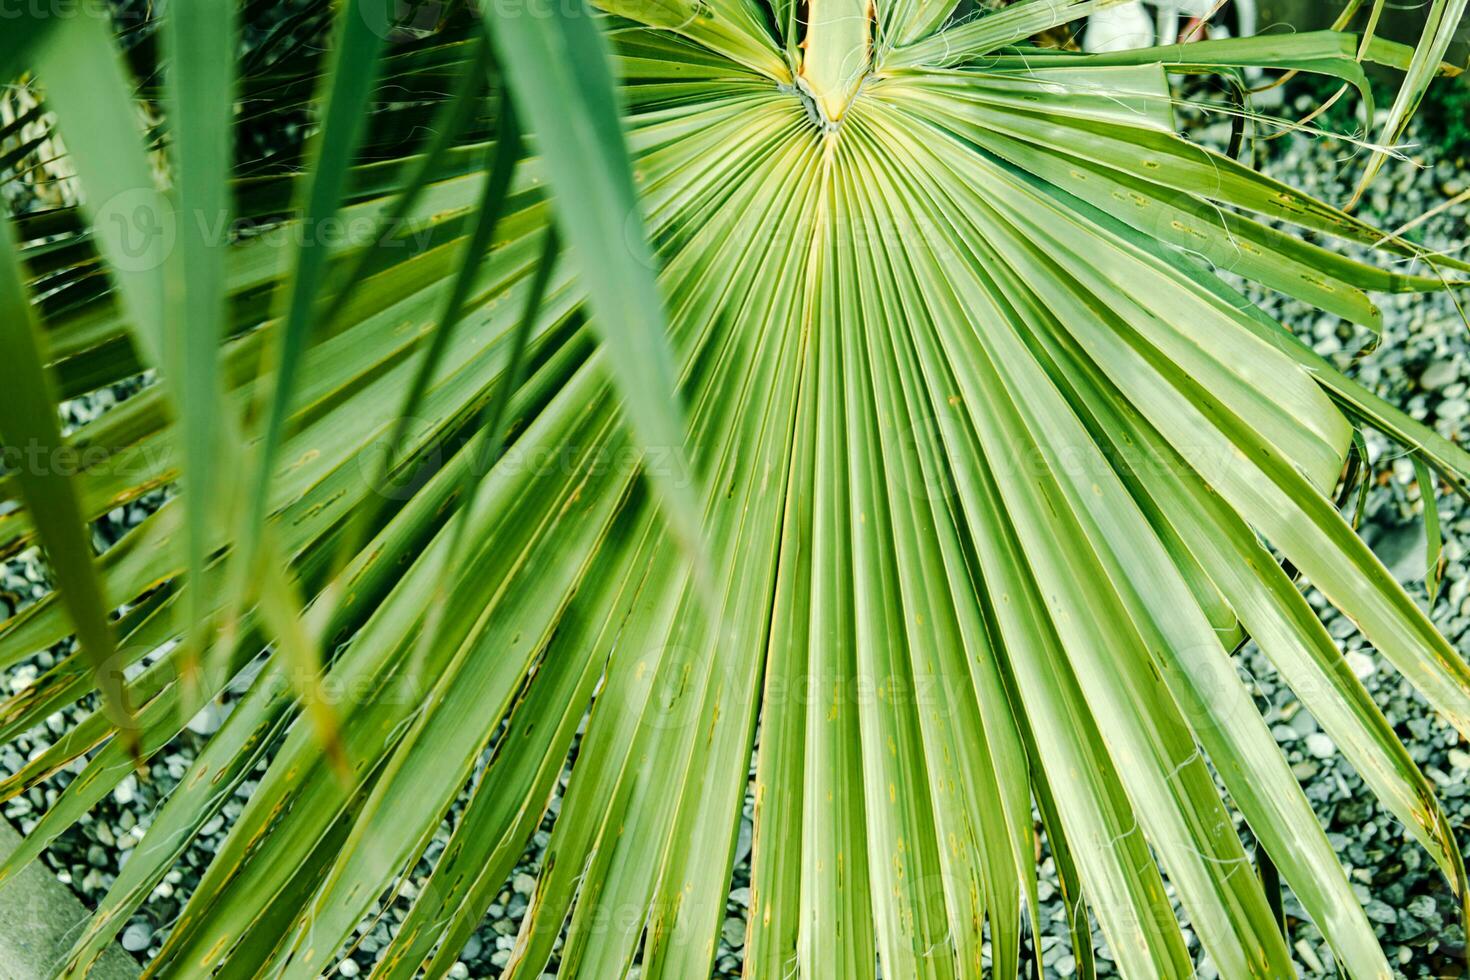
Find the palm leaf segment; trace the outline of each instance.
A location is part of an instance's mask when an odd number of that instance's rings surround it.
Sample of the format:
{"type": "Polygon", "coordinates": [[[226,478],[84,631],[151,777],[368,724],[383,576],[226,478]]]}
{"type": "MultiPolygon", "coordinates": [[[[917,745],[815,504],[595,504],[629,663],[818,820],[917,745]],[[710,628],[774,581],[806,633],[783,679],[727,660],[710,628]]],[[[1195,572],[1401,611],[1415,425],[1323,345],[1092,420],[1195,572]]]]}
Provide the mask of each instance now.
{"type": "MultiPolygon", "coordinates": [[[[1126,976],[1186,976],[1192,966],[1164,877],[1223,977],[1290,975],[1289,953],[1231,818],[1238,809],[1353,977],[1389,975],[1370,924],[1230,657],[1251,635],[1379,797],[1463,892],[1462,860],[1434,795],[1277,558],[1299,568],[1456,727],[1470,735],[1470,680],[1464,663],[1354,533],[1330,498],[1359,425],[1381,428],[1454,483],[1470,479],[1470,457],[1353,384],[1223,282],[1214,265],[1374,329],[1379,316],[1368,292],[1438,289],[1454,262],[1393,274],[1301,241],[1282,224],[1413,259],[1418,250],[1174,134],[1166,71],[1297,65],[1357,83],[1356,39],[1332,34],[1207,46],[1102,59],[1017,46],[1096,4],[1035,2],[959,25],[941,3],[811,11],[811,19],[871,16],[840,98],[826,102],[809,82],[796,5],[736,0],[607,3],[644,217],[657,250],[701,502],[708,574],[693,573],[640,476],[680,458],[630,442],[573,256],[542,258],[550,209],[538,156],[520,165],[486,261],[472,263],[462,318],[408,424],[393,418],[471,235],[495,101],[484,101],[414,192],[413,229],[363,258],[360,242],[337,243],[333,263],[367,275],[306,353],[268,504],[273,539],[309,595],[336,590],[320,628],[333,654],[322,689],[351,699],[338,721],[349,774],[334,771],[297,706],[290,662],[271,660],[155,817],[66,968],[79,976],[225,799],[265,759],[270,763],[152,967],[157,973],[316,976],[420,853],[467,782],[473,788],[451,839],[377,968],[386,978],[447,971],[536,828],[575,741],[575,762],[507,977],[537,977],[554,955],[564,976],[689,978],[709,973],[754,752],[755,830],[746,974],[846,978],[887,977],[1014,975],[1026,909],[1036,919],[1037,823],[1056,857],[1083,952],[1091,910],[1126,976]],[[374,492],[386,432],[400,479],[342,571],[336,535],[374,492]],[[499,440],[474,423],[506,374],[521,378],[509,402],[510,442],[482,480],[467,479],[499,440]],[[467,486],[461,543],[447,516],[467,486]],[[447,604],[427,644],[432,599],[447,604]]],[[[135,604],[117,624],[126,661],[164,648],[128,685],[143,752],[155,752],[274,635],[247,613],[239,642],[184,684],[174,635],[182,517],[174,501],[103,557],[106,595],[135,604]]],[[[65,392],[83,392],[137,370],[123,311],[82,258],[90,248],[72,210],[17,220],[44,313],[46,354],[65,392]]],[[[166,396],[154,387],[75,437],[112,454],[78,478],[83,508],[94,516],[177,477],[166,396]]],[[[0,787],[12,795],[97,748],[6,870],[34,856],[127,774],[129,749],[101,710],[0,787]]],[[[238,410],[256,398],[258,361],[280,322],[260,323],[290,264],[264,234],[228,249],[231,325],[220,368],[238,410]]],[[[404,155],[418,109],[375,117],[340,217],[373,225],[402,198],[404,155]]],[[[384,84],[426,93],[482,63],[453,31],[385,54],[384,84]]],[[[93,687],[77,654],[2,707],[11,736],[93,687]]],[[[301,103],[315,64],[297,54],[245,75],[245,105],[301,103]]],[[[3,626],[8,664],[70,632],[51,599],[3,626]]],[[[246,176],[235,188],[241,216],[276,215],[292,195],[292,176],[246,176]]],[[[0,524],[7,551],[32,540],[24,508],[0,524]]],[[[224,563],[216,556],[203,584],[225,613],[224,563]]]]}

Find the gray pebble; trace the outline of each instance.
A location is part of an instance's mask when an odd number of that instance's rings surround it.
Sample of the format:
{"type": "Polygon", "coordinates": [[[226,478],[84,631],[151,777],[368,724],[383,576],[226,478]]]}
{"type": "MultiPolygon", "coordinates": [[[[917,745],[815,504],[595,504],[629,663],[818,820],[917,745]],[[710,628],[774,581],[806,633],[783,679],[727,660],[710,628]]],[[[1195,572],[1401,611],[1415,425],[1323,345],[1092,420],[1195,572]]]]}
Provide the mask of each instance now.
{"type": "Polygon", "coordinates": [[[729,948],[739,948],[744,945],[746,925],[741,919],[731,917],[725,919],[721,929],[721,937],[729,948]]]}
{"type": "Polygon", "coordinates": [[[152,926],[145,922],[133,922],[126,927],[121,938],[123,948],[131,952],[139,952],[147,949],[152,939],[153,931],[152,926]]]}

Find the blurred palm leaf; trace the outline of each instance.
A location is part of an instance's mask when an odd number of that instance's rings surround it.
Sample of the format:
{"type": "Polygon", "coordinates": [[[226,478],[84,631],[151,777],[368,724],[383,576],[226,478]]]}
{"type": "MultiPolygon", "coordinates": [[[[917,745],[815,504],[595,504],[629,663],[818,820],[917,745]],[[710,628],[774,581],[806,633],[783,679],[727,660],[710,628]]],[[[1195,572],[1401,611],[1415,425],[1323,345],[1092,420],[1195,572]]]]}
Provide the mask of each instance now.
{"type": "MultiPolygon", "coordinates": [[[[538,824],[576,743],[565,800],[506,976],[626,976],[682,978],[709,974],[754,751],[754,876],[745,970],[757,977],[969,976],[1017,972],[1025,912],[1037,923],[1037,817],[1061,872],[1079,937],[1093,914],[1126,976],[1184,975],[1192,968],[1165,876],[1222,976],[1289,976],[1290,953],[1231,817],[1237,809],[1352,977],[1386,976],[1389,968],[1343,871],[1230,658],[1252,636],[1376,794],[1464,895],[1463,860],[1436,797],[1281,563],[1301,570],[1460,731],[1470,733],[1470,670],[1344,520],[1334,499],[1359,428],[1379,428],[1443,481],[1466,487],[1470,456],[1341,375],[1216,275],[1230,271],[1376,331],[1374,292],[1435,290],[1469,272],[1175,134],[1171,72],[1234,77],[1247,66],[1319,72],[1365,91],[1357,38],[1331,32],[1095,57],[1026,43],[1097,8],[1099,2],[1029,2],[961,24],[944,4],[829,2],[806,35],[800,5],[749,0],[610,0],[595,20],[578,2],[536,15],[407,5],[301,3],[229,72],[211,3],[185,1],[159,52],[147,35],[126,51],[136,93],[96,19],[32,20],[0,44],[7,72],[33,66],[80,173],[85,203],[14,218],[37,327],[27,331],[63,397],[161,368],[161,382],[77,432],[76,524],[177,481],[183,493],[100,557],[101,589],[81,610],[105,623],[101,595],[133,606],[115,625],[141,752],[155,753],[238,674],[249,689],[161,808],[62,971],[78,977],[252,769],[270,763],[151,967],[155,973],[314,976],[329,968],[469,788],[454,834],[378,966],[381,976],[446,973],[538,824]],[[317,93],[331,93],[308,146],[242,138],[292,113],[309,122],[317,93]],[[226,194],[219,113],[228,105],[240,137],[226,194]],[[162,124],[143,131],[131,96],[169,107],[162,124]],[[1306,237],[1349,243],[1383,261],[1348,258],[1306,237]],[[153,185],[161,148],[170,186],[153,185]]],[[[10,796],[92,753],[0,876],[29,861],[108,792],[129,768],[116,717],[97,711],[0,786],[10,796]]],[[[84,646],[0,707],[0,731],[12,738],[97,684],[84,646]]],[[[11,665],[71,634],[74,622],[52,596],[0,626],[0,663],[11,665]]],[[[0,553],[55,543],[23,472],[1,479],[0,553]]],[[[1440,55],[1373,44],[1374,57],[1408,66],[1415,86],[1440,55]]]]}

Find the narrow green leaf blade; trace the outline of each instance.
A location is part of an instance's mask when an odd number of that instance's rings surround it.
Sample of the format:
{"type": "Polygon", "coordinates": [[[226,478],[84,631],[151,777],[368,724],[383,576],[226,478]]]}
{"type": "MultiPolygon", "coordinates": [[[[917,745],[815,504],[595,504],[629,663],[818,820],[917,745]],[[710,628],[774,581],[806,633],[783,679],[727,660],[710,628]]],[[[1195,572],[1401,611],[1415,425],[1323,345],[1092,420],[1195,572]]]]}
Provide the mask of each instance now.
{"type": "Polygon", "coordinates": [[[1424,522],[1426,541],[1426,588],[1431,608],[1437,598],[1443,566],[1443,538],[1440,526],[1434,478],[1428,466],[1420,456],[1412,456],[1424,512],[1424,522]]]}
{"type": "Polygon", "coordinates": [[[213,606],[203,584],[209,556],[210,521],[217,511],[215,470],[219,459],[219,350],[226,326],[226,241],[211,238],[209,230],[227,227],[233,143],[233,101],[236,36],[235,5],[231,0],[178,0],[163,23],[170,61],[166,89],[171,111],[176,206],[184,220],[179,223],[179,247],[172,254],[165,273],[165,364],[176,399],[183,459],[186,533],[182,536],[186,569],[188,646],[187,671],[197,664],[197,644],[213,606]]]}
{"type": "Polygon", "coordinates": [[[1379,141],[1385,149],[1378,149],[1370,159],[1353,198],[1355,205],[1386,162],[1389,148],[1403,135],[1430,85],[1439,72],[1441,63],[1464,19],[1470,0],[1435,0],[1429,11],[1424,33],[1414,52],[1402,85],[1381,128],[1379,141]]]}
{"type": "Polygon", "coordinates": [[[71,474],[75,466],[61,433],[54,398],[37,343],[37,327],[16,259],[15,243],[9,220],[0,223],[0,343],[6,355],[0,358],[0,434],[18,456],[13,471],[44,545],[61,599],[76,628],[78,642],[90,663],[118,727],[136,740],[123,685],[123,674],[114,661],[115,640],[109,620],[109,609],[94,562],[89,530],[82,516],[78,496],[71,474]]]}
{"type": "Polygon", "coordinates": [[[266,503],[276,455],[282,442],[300,368],[315,319],[318,296],[327,267],[330,248],[324,232],[341,205],[350,169],[365,123],[369,101],[374,88],[387,20],[381,12],[382,0],[352,0],[341,8],[333,66],[324,80],[325,116],[313,147],[309,179],[302,208],[302,229],[293,272],[287,283],[288,294],[284,316],[276,339],[275,371],[240,538],[242,548],[234,593],[242,589],[252,576],[257,552],[253,545],[266,518],[266,503]]]}
{"type": "Polygon", "coordinates": [[[655,261],[645,238],[605,43],[583,0],[571,0],[548,9],[545,16],[531,16],[482,0],[482,7],[521,114],[532,131],[560,203],[556,218],[577,264],[612,373],[622,393],[626,417],[650,461],[646,469],[680,538],[692,549],[697,539],[697,519],[684,448],[683,428],[663,306],[654,275],[655,261]]]}

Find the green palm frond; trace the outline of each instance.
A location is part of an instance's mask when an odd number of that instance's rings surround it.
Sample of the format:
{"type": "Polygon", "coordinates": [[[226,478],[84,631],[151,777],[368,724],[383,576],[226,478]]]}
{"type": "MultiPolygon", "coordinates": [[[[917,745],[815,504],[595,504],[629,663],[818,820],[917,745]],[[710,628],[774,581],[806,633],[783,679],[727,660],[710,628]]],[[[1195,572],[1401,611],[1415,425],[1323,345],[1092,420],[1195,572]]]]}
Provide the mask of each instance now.
{"type": "Polygon", "coordinates": [[[1313,612],[1293,569],[1338,607],[1439,712],[1470,736],[1470,668],[1353,530],[1336,502],[1360,429],[1379,429],[1451,486],[1470,487],[1470,455],[1353,382],[1227,282],[1248,279],[1376,333],[1375,294],[1458,288],[1470,264],[1435,255],[1177,134],[1172,76],[1302,69],[1369,93],[1362,57],[1407,68],[1406,92],[1426,83],[1465,4],[1439,0],[1437,27],[1419,53],[1335,31],[1092,56],[1027,43],[1109,2],[1033,0],[962,22],[945,3],[851,0],[642,0],[444,9],[421,32],[401,30],[391,4],[303,2],[236,62],[232,3],[180,0],[165,30],[118,53],[100,19],[35,16],[0,41],[7,76],[32,70],[79,177],[82,203],[13,217],[23,275],[6,304],[36,354],[6,414],[159,370],[159,381],[69,437],[81,469],[52,489],[77,512],[63,522],[24,470],[1,476],[0,555],[43,544],[63,589],[0,625],[0,664],[11,666],[79,631],[83,645],[0,708],[5,739],[100,688],[135,717],[99,708],[3,782],[7,798],[80,761],[80,771],[0,872],[3,879],[40,853],[132,771],[131,751],[156,754],[234,680],[249,688],[160,809],[60,972],[80,977],[235,789],[258,781],[149,970],[156,975],[316,976],[329,969],[468,791],[451,838],[376,967],[380,977],[443,976],[513,868],[573,758],[543,866],[505,976],[641,977],[680,980],[710,973],[747,789],[756,802],[746,975],[851,978],[1016,975],[1026,928],[1039,934],[1037,837],[1046,832],[1089,974],[1091,914],[1124,976],[1186,976],[1194,968],[1169,888],[1222,977],[1292,976],[1291,954],[1252,862],[1267,855],[1353,978],[1391,975],[1360,902],[1231,657],[1251,637],[1365,781],[1464,897],[1465,864],[1432,788],[1313,612]],[[94,563],[63,533],[161,487],[180,493],[94,563]],[[305,145],[269,155],[228,137],[294,114],[316,120],[305,145]],[[1239,812],[1261,846],[1253,856],[1235,830],[1239,812]]]}

